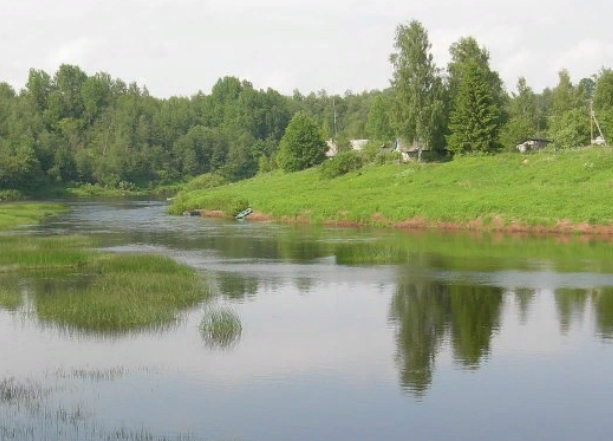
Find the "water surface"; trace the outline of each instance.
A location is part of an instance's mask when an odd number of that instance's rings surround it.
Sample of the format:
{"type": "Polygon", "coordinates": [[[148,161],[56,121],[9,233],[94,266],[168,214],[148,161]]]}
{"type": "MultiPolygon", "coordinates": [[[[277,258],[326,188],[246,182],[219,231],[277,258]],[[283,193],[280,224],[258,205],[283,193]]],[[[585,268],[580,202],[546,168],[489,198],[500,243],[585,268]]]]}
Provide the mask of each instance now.
{"type": "Polygon", "coordinates": [[[108,251],[164,254],[198,269],[216,295],[191,309],[174,326],[136,331],[100,333],[37,321],[32,299],[47,294],[52,285],[31,274],[19,275],[24,302],[17,308],[0,307],[0,439],[61,439],[80,440],[138,438],[139,434],[174,437],[189,434],[196,439],[285,440],[515,440],[520,439],[597,440],[610,438],[613,383],[613,251],[609,242],[582,239],[452,235],[374,230],[299,228],[248,222],[231,222],[165,215],[165,207],[159,202],[74,203],[70,213],[23,234],[93,234],[108,251]],[[241,320],[242,334],[229,346],[212,345],[203,338],[198,327],[208,309],[221,306],[231,308],[241,320]]]}

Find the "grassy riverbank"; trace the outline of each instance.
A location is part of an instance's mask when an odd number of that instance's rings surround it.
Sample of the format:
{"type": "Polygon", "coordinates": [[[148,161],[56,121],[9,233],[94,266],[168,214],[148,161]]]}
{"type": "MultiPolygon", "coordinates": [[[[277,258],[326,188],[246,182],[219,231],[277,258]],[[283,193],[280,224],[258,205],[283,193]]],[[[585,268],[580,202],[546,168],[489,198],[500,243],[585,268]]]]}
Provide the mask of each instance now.
{"type": "Polygon", "coordinates": [[[321,224],[413,227],[434,226],[450,228],[503,229],[516,230],[543,229],[553,231],[595,231],[597,226],[610,228],[613,222],[613,149],[589,149],[542,153],[531,155],[507,154],[485,157],[466,157],[442,164],[393,164],[368,167],[332,180],[321,180],[318,168],[291,174],[279,172],[262,175],[250,180],[206,190],[195,191],[179,194],[170,212],[177,214],[189,209],[221,211],[228,215],[240,206],[251,206],[260,216],[281,220],[321,224]]]}
{"type": "Polygon", "coordinates": [[[0,231],[16,228],[22,226],[36,224],[46,217],[59,214],[67,211],[67,207],[60,204],[40,203],[0,203],[0,231]]]}

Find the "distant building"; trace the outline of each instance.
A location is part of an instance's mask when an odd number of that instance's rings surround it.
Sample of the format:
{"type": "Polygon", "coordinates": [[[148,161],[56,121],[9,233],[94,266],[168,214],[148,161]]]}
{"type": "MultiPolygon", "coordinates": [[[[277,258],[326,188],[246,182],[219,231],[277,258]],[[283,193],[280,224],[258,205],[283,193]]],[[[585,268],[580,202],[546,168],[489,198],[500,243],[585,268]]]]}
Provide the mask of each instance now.
{"type": "Polygon", "coordinates": [[[368,144],[369,140],[367,139],[360,139],[358,140],[350,140],[350,145],[352,149],[356,151],[360,151],[368,144]]]}
{"type": "Polygon", "coordinates": [[[549,144],[554,142],[551,140],[540,138],[531,138],[533,139],[528,139],[521,143],[517,145],[517,149],[522,153],[527,153],[530,151],[534,151],[539,150],[545,148],[549,144]]]}
{"type": "Polygon", "coordinates": [[[338,144],[332,139],[326,140],[326,144],[328,148],[326,152],[326,156],[329,158],[335,157],[338,153],[338,144]]]}
{"type": "MultiPolygon", "coordinates": [[[[326,155],[329,159],[338,155],[339,149],[337,142],[332,139],[328,139],[326,143],[328,147],[326,155]]],[[[360,139],[358,140],[350,140],[349,145],[353,151],[360,151],[368,144],[369,140],[367,139],[360,139]]]]}
{"type": "Polygon", "coordinates": [[[392,151],[396,151],[400,153],[402,157],[403,162],[410,162],[421,161],[421,157],[423,152],[430,150],[424,146],[422,142],[416,140],[411,144],[409,144],[401,138],[397,138],[393,146],[392,151]]]}
{"type": "Polygon", "coordinates": [[[591,141],[591,144],[600,146],[605,145],[606,145],[606,143],[605,139],[601,136],[597,136],[596,138],[591,141]]]}

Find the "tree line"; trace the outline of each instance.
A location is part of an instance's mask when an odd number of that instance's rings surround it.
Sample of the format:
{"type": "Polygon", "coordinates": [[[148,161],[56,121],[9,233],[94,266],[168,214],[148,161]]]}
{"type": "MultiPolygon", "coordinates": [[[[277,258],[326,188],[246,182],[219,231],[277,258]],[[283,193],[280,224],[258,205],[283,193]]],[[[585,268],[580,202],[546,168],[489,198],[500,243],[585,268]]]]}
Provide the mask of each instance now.
{"type": "Polygon", "coordinates": [[[274,90],[257,90],[251,83],[232,77],[220,78],[209,95],[200,92],[190,97],[155,98],[144,88],[135,83],[128,84],[105,73],[89,75],[76,65],[62,65],[53,76],[42,70],[30,70],[25,87],[17,93],[8,83],[0,83],[0,189],[34,190],[44,185],[88,183],[116,187],[175,181],[215,171],[231,181],[252,177],[262,167],[273,162],[279,143],[292,116],[299,112],[306,114],[316,123],[323,137],[367,138],[367,117],[373,98],[383,93],[378,91],[329,96],[325,91],[304,95],[297,91],[290,98],[274,90]]]}
{"type": "Polygon", "coordinates": [[[558,84],[553,88],[546,88],[540,93],[535,92],[523,77],[519,78],[514,91],[507,92],[499,74],[491,68],[489,51],[472,37],[462,38],[450,46],[450,61],[445,69],[438,67],[433,58],[428,32],[419,21],[397,26],[395,41],[395,50],[390,59],[394,68],[390,101],[387,105],[380,105],[381,109],[391,109],[388,115],[380,114],[378,124],[382,138],[393,134],[402,136],[410,143],[417,143],[443,154],[474,153],[490,153],[505,149],[513,149],[519,143],[533,137],[547,137],[553,139],[559,148],[579,147],[590,144],[590,105],[592,101],[603,131],[609,142],[613,142],[613,70],[604,68],[598,73],[573,84],[567,70],[560,70],[558,84]]]}
{"type": "Polygon", "coordinates": [[[297,91],[287,97],[272,89],[258,90],[251,83],[232,77],[220,78],[209,95],[199,92],[190,97],[155,98],[143,87],[135,83],[128,84],[105,73],[88,74],[76,65],[62,65],[53,76],[42,70],[30,69],[25,88],[16,92],[8,83],[0,83],[0,189],[33,190],[44,185],[89,183],[113,187],[169,182],[214,172],[231,181],[247,178],[280,165],[287,170],[296,170],[315,165],[325,159],[325,138],[336,138],[340,146],[350,139],[369,139],[384,143],[399,138],[445,156],[470,153],[491,153],[510,148],[530,137],[550,137],[562,148],[590,144],[589,108],[591,101],[607,140],[613,143],[613,70],[604,68],[593,76],[573,84],[567,70],[560,71],[558,85],[536,93],[522,77],[512,92],[508,93],[499,74],[491,68],[489,51],[472,37],[462,38],[450,46],[450,61],[444,69],[434,61],[428,32],[419,21],[397,26],[392,56],[393,75],[389,89],[330,96],[325,90],[304,95],[297,91]],[[293,118],[294,126],[283,139],[293,118]]]}

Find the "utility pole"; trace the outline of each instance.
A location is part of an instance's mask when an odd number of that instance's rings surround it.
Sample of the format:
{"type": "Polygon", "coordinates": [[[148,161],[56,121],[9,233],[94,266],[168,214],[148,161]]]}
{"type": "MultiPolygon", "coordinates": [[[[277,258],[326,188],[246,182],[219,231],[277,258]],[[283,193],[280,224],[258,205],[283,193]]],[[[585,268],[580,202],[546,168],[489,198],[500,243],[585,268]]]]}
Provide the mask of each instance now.
{"type": "Polygon", "coordinates": [[[594,120],[593,100],[590,100],[590,122],[591,140],[591,144],[593,144],[594,138],[593,120],[594,120]]]}
{"type": "Polygon", "coordinates": [[[334,129],[335,139],[338,135],[337,116],[337,113],[335,105],[335,97],[333,94],[333,104],[334,122],[334,129]]]}
{"type": "Polygon", "coordinates": [[[600,126],[595,114],[595,112],[593,108],[593,100],[591,100],[590,103],[590,115],[591,137],[591,144],[598,144],[598,145],[602,144],[607,145],[606,140],[600,126]],[[601,139],[602,139],[602,143],[598,143],[594,142],[594,134],[593,125],[595,124],[601,139]]]}

